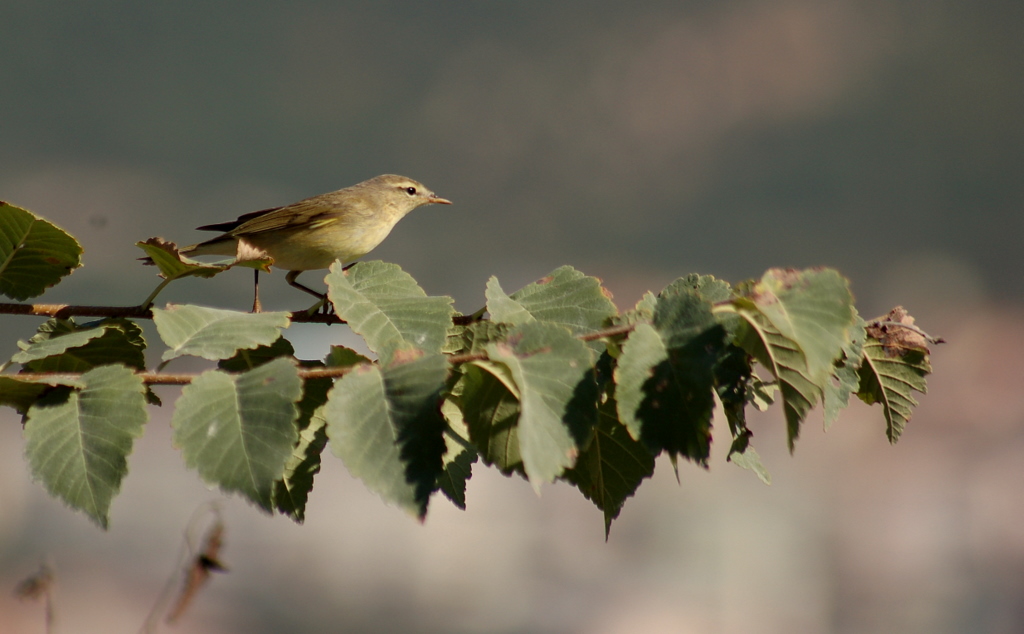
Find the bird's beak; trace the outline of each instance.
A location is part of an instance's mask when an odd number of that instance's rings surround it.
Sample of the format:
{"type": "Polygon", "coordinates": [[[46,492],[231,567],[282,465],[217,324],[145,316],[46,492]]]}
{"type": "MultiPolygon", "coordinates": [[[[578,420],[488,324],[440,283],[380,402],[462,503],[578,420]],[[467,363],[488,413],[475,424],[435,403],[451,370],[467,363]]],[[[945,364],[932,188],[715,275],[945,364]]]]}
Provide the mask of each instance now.
{"type": "Polygon", "coordinates": [[[428,199],[428,203],[439,204],[444,204],[449,205],[453,203],[446,199],[431,195],[428,199]]]}

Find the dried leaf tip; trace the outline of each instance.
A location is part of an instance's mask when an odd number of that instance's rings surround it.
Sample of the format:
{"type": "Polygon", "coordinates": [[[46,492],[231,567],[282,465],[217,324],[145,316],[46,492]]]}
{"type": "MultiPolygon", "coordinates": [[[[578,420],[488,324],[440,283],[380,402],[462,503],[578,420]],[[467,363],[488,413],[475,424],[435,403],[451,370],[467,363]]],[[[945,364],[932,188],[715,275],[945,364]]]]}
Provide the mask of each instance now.
{"type": "Polygon", "coordinates": [[[887,356],[892,357],[903,356],[909,352],[916,350],[931,353],[927,344],[936,344],[945,343],[944,339],[931,336],[914,325],[914,319],[903,306],[896,306],[886,315],[869,322],[866,327],[867,334],[882,343],[887,356]]]}

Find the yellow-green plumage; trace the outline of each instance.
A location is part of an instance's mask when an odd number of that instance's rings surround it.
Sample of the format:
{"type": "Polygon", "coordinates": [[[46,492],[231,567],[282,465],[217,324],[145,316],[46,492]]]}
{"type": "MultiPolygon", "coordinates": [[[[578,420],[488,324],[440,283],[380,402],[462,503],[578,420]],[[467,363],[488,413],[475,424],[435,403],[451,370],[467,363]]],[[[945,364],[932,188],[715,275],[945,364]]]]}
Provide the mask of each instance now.
{"type": "Polygon", "coordinates": [[[451,204],[448,200],[437,197],[419,182],[398,175],[382,175],[347,188],[313,197],[286,206],[246,214],[231,222],[204,226],[199,229],[225,231],[219,237],[181,249],[183,255],[236,255],[239,239],[264,251],[274,259],[274,266],[291,271],[300,271],[328,268],[336,259],[348,263],[363,257],[381,243],[400,219],[417,207],[429,203],[451,204]]]}

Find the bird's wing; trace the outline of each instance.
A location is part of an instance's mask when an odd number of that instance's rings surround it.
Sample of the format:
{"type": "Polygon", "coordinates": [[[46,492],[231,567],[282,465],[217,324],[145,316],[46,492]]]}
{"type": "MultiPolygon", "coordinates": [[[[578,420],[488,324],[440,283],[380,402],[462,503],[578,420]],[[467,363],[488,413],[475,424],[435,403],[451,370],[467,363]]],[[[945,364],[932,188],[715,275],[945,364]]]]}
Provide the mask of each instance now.
{"type": "Polygon", "coordinates": [[[246,220],[233,227],[229,232],[236,237],[290,229],[315,229],[337,221],[342,215],[342,208],[321,196],[300,201],[287,206],[271,210],[264,213],[258,212],[240,217],[246,220]]]}
{"type": "Polygon", "coordinates": [[[228,232],[251,220],[265,215],[278,210],[283,209],[281,206],[243,214],[234,220],[230,221],[197,227],[197,230],[212,231],[228,232]]]}

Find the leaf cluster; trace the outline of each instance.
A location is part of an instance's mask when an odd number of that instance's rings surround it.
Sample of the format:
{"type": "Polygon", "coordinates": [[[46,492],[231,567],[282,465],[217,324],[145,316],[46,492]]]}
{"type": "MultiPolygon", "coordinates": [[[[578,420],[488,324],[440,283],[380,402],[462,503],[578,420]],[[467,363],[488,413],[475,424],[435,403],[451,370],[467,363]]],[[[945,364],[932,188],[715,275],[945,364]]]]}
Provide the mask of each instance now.
{"type": "MultiPolygon", "coordinates": [[[[526,479],[535,490],[560,479],[570,483],[602,511],[606,533],[628,499],[653,472],[658,454],[708,467],[716,402],[721,404],[727,425],[730,460],[769,483],[769,475],[755,452],[745,413],[749,404],[761,410],[780,402],[792,450],[811,409],[821,404],[828,427],[853,396],[881,405],[890,442],[899,439],[930,371],[928,341],[902,309],[867,324],[856,312],[847,280],[832,269],[770,269],[759,279],[732,285],[709,276],[688,275],[641,299],[634,308],[620,312],[599,280],[567,266],[510,294],[493,276],[486,285],[486,306],[470,316],[456,314],[450,297],[430,297],[395,264],[367,262],[344,268],[337,262],[325,279],[332,312],[364,340],[374,359],[335,345],[320,360],[298,360],[285,334],[295,315],[286,312],[250,313],[190,305],[170,305],[150,311],[164,352],[159,370],[185,355],[210,360],[212,368],[189,378],[173,406],[174,441],[188,466],[205,481],[244,498],[268,513],[283,513],[300,522],[326,447],[374,493],[422,520],[438,491],[462,509],[475,463],[526,479]]],[[[30,472],[53,494],[106,527],[110,505],[127,473],[127,459],[148,418],[148,405],[160,404],[149,385],[165,382],[166,374],[145,371],[146,341],[134,320],[116,317],[84,323],[58,317],[44,323],[4,367],[21,366],[0,376],[0,402],[22,413],[30,472]]],[[[4,204],[0,218],[0,292],[18,300],[38,295],[77,266],[81,249],[71,236],[27,211],[4,204]]],[[[139,244],[168,281],[188,275],[211,276],[238,264],[204,265],[183,259],[172,244],[154,239],[139,244]]],[[[241,264],[265,267],[268,261],[250,258],[241,264]]]]}

